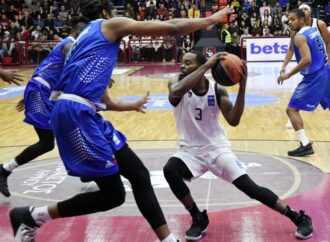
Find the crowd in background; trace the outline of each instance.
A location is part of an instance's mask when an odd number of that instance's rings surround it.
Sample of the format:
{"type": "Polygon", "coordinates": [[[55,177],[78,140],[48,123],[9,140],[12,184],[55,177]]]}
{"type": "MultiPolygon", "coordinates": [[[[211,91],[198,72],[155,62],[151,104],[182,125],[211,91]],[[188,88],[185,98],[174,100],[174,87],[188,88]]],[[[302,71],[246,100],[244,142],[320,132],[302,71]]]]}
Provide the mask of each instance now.
{"type": "MultiPolygon", "coordinates": [[[[272,0],[263,1],[259,0],[233,0],[227,1],[215,0],[114,0],[115,5],[122,5],[123,7],[117,10],[118,14],[140,21],[162,21],[174,18],[198,18],[204,16],[209,11],[215,11],[227,4],[233,6],[236,12],[230,22],[219,25],[217,33],[219,38],[225,45],[227,50],[235,53],[239,51],[242,37],[257,36],[289,36],[288,17],[288,11],[299,6],[303,1],[287,0],[276,1],[272,0]]],[[[7,56],[12,56],[17,59],[17,42],[42,41],[58,41],[68,36],[71,30],[70,26],[72,17],[81,15],[80,11],[74,6],[74,1],[66,0],[0,0],[0,61],[7,56]]],[[[125,45],[120,46],[123,52],[128,53],[128,48],[131,48],[131,61],[172,61],[176,58],[180,59],[183,54],[191,49],[197,40],[196,35],[180,36],[176,39],[148,38],[137,36],[131,36],[124,39],[125,45]],[[130,47],[127,46],[130,39],[130,47]]],[[[314,17],[321,18],[329,25],[330,15],[330,1],[310,1],[314,17]],[[319,11],[324,8],[324,13],[319,11]]],[[[39,49],[47,54],[51,47],[41,44],[30,47],[33,52],[39,49]]]]}

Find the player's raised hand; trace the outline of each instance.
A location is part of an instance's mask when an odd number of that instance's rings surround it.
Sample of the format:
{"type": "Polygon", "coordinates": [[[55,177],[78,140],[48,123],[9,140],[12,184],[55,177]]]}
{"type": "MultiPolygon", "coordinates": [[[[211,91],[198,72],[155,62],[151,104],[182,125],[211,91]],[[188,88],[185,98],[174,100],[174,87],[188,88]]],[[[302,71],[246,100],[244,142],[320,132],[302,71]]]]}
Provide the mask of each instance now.
{"type": "Polygon", "coordinates": [[[136,103],[136,111],[138,112],[145,113],[145,109],[147,108],[146,104],[148,103],[149,99],[150,91],[147,91],[146,95],[139,99],[136,103]]]}
{"type": "Polygon", "coordinates": [[[227,6],[226,7],[216,12],[212,15],[212,17],[215,23],[219,22],[221,18],[222,18],[228,15],[229,14],[233,13],[235,12],[233,7],[227,6]]]}
{"type": "Polygon", "coordinates": [[[0,78],[4,80],[3,81],[10,83],[13,83],[17,85],[21,85],[18,83],[24,81],[22,78],[23,76],[19,74],[14,72],[15,71],[8,71],[0,69],[0,78]]]}

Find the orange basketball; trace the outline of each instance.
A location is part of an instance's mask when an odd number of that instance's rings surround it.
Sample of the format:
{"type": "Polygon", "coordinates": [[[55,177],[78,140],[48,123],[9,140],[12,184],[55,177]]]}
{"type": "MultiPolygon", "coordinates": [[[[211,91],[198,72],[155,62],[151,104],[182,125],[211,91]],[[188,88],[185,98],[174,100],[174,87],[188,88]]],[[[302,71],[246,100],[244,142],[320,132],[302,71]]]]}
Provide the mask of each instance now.
{"type": "Polygon", "coordinates": [[[211,72],[213,77],[215,81],[221,85],[226,86],[232,86],[241,81],[242,80],[246,80],[247,76],[247,68],[245,62],[237,56],[233,54],[228,53],[224,58],[220,60],[212,67],[211,72]]]}

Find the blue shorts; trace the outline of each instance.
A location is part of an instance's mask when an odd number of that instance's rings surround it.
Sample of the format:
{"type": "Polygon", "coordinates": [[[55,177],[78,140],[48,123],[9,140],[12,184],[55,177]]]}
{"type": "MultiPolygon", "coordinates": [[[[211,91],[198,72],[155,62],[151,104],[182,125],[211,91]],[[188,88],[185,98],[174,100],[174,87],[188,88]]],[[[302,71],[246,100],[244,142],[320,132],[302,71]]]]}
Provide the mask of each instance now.
{"type": "Polygon", "coordinates": [[[25,116],[24,122],[28,123],[38,128],[43,129],[51,130],[52,128],[50,124],[50,117],[53,107],[53,102],[49,101],[51,91],[48,87],[41,83],[33,79],[28,82],[28,83],[24,92],[25,116]]]}
{"type": "Polygon", "coordinates": [[[327,105],[327,91],[329,79],[328,71],[328,67],[326,65],[325,67],[314,73],[304,76],[302,80],[298,85],[295,90],[291,98],[288,106],[297,110],[311,111],[315,110],[317,106],[321,103],[324,105],[327,105]]]}
{"type": "Polygon", "coordinates": [[[320,103],[324,110],[325,109],[329,109],[330,111],[330,64],[327,64],[328,74],[328,80],[326,89],[325,94],[323,98],[320,103]]]}
{"type": "Polygon", "coordinates": [[[74,176],[89,178],[95,178],[107,176],[119,172],[119,168],[113,157],[114,153],[122,148],[126,142],[126,137],[120,132],[116,130],[109,121],[105,121],[101,115],[97,113],[91,108],[84,104],[69,100],[60,99],[56,103],[51,117],[51,121],[61,157],[68,174],[74,176]]]}

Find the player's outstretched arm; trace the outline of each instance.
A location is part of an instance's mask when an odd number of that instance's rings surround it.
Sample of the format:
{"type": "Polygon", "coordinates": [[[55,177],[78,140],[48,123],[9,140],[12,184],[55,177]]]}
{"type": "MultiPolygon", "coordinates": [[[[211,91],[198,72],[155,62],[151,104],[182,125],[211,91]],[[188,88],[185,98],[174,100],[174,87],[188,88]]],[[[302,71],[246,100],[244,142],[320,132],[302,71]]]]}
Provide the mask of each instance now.
{"type": "Polygon", "coordinates": [[[102,30],[111,41],[115,41],[122,37],[128,35],[151,36],[166,36],[185,35],[192,32],[202,29],[214,24],[217,24],[221,18],[229,14],[234,12],[233,8],[227,7],[219,11],[208,17],[203,18],[187,19],[174,19],[166,21],[161,22],[155,21],[136,21],[128,18],[122,17],[116,17],[108,20],[102,25],[102,30]]]}
{"type": "Polygon", "coordinates": [[[13,83],[17,85],[21,85],[18,83],[24,81],[21,77],[23,76],[21,75],[11,71],[7,71],[0,68],[0,78],[4,81],[9,83],[13,83]]]}

